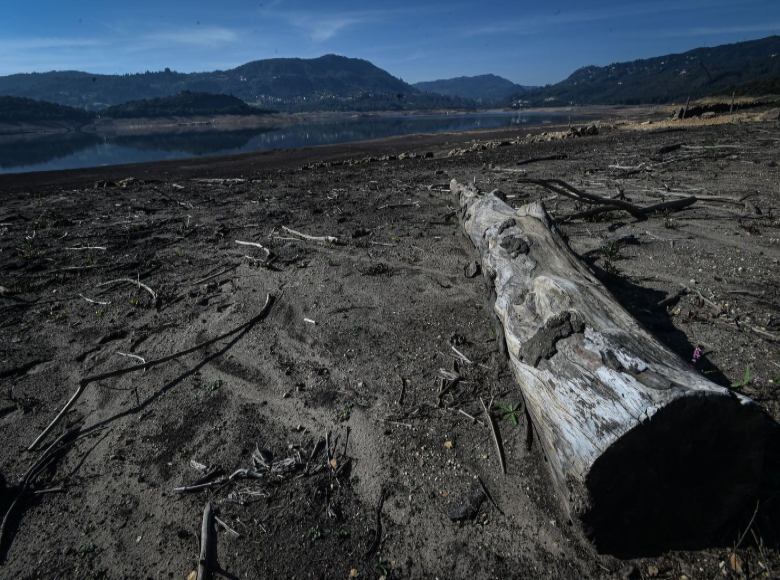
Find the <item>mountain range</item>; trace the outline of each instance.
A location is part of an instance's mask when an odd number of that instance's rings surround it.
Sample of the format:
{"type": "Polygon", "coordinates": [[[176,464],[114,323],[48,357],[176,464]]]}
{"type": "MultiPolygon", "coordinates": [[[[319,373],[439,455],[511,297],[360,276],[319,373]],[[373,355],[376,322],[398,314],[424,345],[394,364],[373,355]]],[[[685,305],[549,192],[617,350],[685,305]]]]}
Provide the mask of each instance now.
{"type": "Polygon", "coordinates": [[[767,81],[780,76],[780,35],[762,39],[712,47],[698,48],[684,53],[619,63],[601,67],[591,66],[580,68],[562,82],[533,90],[516,92],[505,104],[536,106],[549,106],[579,104],[664,104],[684,100],[688,97],[699,98],[718,93],[731,93],[750,83],[754,83],[754,90],[762,86],[772,86],[767,81]]]}
{"type": "Polygon", "coordinates": [[[18,74],[0,77],[0,95],[31,98],[96,111],[130,101],[172,96],[186,91],[232,95],[249,104],[283,110],[353,110],[406,109],[463,106],[474,106],[473,102],[455,98],[425,94],[365,60],[333,55],[326,55],[315,59],[283,58],[254,61],[229,70],[197,73],[181,73],[167,69],[163,71],[120,75],[98,75],[75,71],[18,74]]]}
{"type": "Polygon", "coordinates": [[[522,93],[533,87],[526,87],[514,83],[504,78],[491,74],[475,76],[463,76],[455,78],[414,83],[413,87],[423,92],[432,93],[475,100],[483,104],[495,103],[515,94],[522,93]]]}
{"type": "MultiPolygon", "coordinates": [[[[713,47],[696,49],[683,53],[608,65],[583,67],[559,83],[542,87],[524,87],[492,74],[408,84],[365,60],[332,55],[312,59],[282,58],[254,61],[229,70],[197,73],[181,73],[171,70],[119,75],[99,75],[75,71],[18,74],[0,77],[0,95],[47,101],[90,111],[99,111],[131,101],[159,99],[188,92],[230,95],[252,106],[283,111],[334,111],[427,110],[441,108],[475,108],[479,106],[554,106],[576,104],[660,104],[734,91],[745,94],[778,86],[780,75],[780,36],[771,36],[763,39],[713,47]]],[[[62,113],[50,110],[54,116],[62,113]]]]}

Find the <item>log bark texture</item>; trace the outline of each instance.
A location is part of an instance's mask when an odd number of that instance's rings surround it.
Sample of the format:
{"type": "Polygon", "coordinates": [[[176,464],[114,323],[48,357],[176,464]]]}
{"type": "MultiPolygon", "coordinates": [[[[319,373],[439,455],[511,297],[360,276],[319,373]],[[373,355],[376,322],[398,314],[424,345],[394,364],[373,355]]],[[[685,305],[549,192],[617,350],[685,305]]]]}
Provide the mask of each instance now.
{"type": "Polygon", "coordinates": [[[746,398],[713,383],[652,336],[616,300],[565,244],[540,201],[515,210],[495,195],[479,193],[471,186],[452,181],[451,190],[459,199],[463,227],[481,256],[483,273],[494,296],[493,311],[502,324],[510,363],[552,472],[552,478],[568,514],[603,553],[634,554],[670,547],[694,546],[710,542],[756,493],[763,460],[763,417],[758,407],[746,398]]]}

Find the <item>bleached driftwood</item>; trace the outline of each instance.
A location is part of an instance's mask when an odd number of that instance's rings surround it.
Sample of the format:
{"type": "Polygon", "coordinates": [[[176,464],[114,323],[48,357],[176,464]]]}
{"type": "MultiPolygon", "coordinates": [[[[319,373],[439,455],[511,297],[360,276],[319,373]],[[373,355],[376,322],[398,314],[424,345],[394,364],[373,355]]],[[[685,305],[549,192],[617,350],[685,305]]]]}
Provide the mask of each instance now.
{"type": "Polygon", "coordinates": [[[651,546],[693,544],[707,540],[735,515],[756,490],[763,457],[763,420],[759,409],[751,401],[713,383],[654,338],[612,296],[562,240],[540,201],[514,209],[493,195],[481,195],[471,186],[452,181],[451,186],[460,203],[464,228],[481,255],[483,270],[495,297],[494,311],[503,326],[510,362],[551,469],[553,481],[569,515],[579,522],[600,551],[619,553],[641,552],[651,546]]]}

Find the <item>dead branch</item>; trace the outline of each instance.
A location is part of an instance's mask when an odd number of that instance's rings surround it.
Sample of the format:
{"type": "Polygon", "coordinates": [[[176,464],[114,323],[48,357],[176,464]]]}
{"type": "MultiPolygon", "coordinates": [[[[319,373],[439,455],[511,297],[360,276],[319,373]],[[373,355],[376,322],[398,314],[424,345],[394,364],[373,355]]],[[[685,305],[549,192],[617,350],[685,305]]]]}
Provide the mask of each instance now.
{"type": "Polygon", "coordinates": [[[27,450],[33,450],[52,430],[82,395],[90,383],[126,374],[140,370],[145,370],[194,352],[246,329],[265,317],[273,300],[270,293],[260,313],[245,323],[223,334],[192,347],[155,360],[125,368],[82,378],[79,382],[79,387],[63,408],[54,419],[30,446],[27,450]]]}
{"type": "Polygon", "coordinates": [[[636,217],[640,217],[644,214],[641,209],[633,204],[619,199],[606,198],[580,190],[562,180],[556,179],[536,179],[527,178],[518,180],[521,183],[526,183],[537,185],[560,195],[583,202],[604,205],[610,205],[626,211],[636,217]]]}
{"type": "Polygon", "coordinates": [[[235,243],[240,245],[251,246],[258,248],[267,252],[270,252],[270,250],[262,245],[258,243],[238,240],[235,240],[235,243]]]}
{"type": "Polygon", "coordinates": [[[109,285],[115,283],[123,282],[137,285],[138,288],[142,288],[151,294],[152,298],[157,301],[157,294],[148,286],[140,282],[140,280],[134,280],[131,278],[120,278],[96,285],[99,287],[109,285]]]}
{"type": "Polygon", "coordinates": [[[38,476],[49,462],[53,454],[61,448],[61,443],[76,436],[80,430],[80,427],[76,427],[65,432],[61,435],[50,445],[44,451],[23,476],[20,481],[21,489],[6,511],[0,524],[0,547],[2,547],[6,525],[10,515],[18,503],[27,492],[37,476],[38,476]]]}
{"type": "Polygon", "coordinates": [[[110,301],[106,302],[94,300],[87,297],[81,294],[79,294],[80,297],[86,301],[90,303],[101,305],[109,305],[110,301]]]}
{"type": "MultiPolygon", "coordinates": [[[[694,204],[698,201],[698,197],[692,196],[681,199],[663,202],[649,206],[638,208],[640,215],[647,215],[659,211],[675,209],[682,209],[694,204]]],[[[619,211],[624,209],[615,205],[607,205],[564,216],[555,217],[553,221],[558,224],[578,219],[585,218],[612,211],[619,211]]]]}
{"type": "Polygon", "coordinates": [[[291,229],[285,226],[280,226],[284,231],[288,233],[299,237],[306,240],[313,241],[324,242],[334,244],[338,244],[340,240],[336,237],[332,236],[311,236],[291,229]]]}
{"type": "Polygon", "coordinates": [[[558,153],[560,154],[530,158],[518,161],[515,164],[519,166],[538,162],[554,160],[563,160],[568,158],[568,154],[558,153]]]}
{"type": "Polygon", "coordinates": [[[196,580],[208,580],[211,576],[211,564],[210,560],[213,524],[212,521],[213,517],[211,503],[207,502],[204,509],[201,532],[201,538],[200,553],[196,580]]]}

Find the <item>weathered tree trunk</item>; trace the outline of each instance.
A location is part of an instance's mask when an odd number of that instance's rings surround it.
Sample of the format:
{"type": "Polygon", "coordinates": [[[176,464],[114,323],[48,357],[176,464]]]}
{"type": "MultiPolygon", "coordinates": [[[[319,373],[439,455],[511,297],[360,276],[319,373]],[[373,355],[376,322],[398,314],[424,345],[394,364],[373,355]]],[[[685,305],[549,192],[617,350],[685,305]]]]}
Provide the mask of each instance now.
{"type": "Polygon", "coordinates": [[[552,476],[567,511],[602,552],[630,554],[662,547],[679,547],[709,542],[756,492],[763,459],[763,417],[753,402],[713,383],[655,339],[614,298],[563,242],[540,201],[515,210],[494,195],[483,195],[453,180],[450,188],[459,198],[464,228],[481,255],[483,272],[495,289],[494,311],[503,325],[510,362],[552,472],[552,476]]]}

